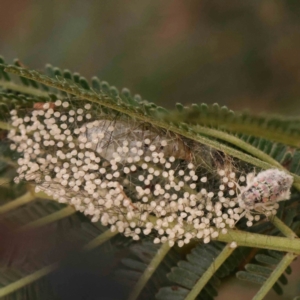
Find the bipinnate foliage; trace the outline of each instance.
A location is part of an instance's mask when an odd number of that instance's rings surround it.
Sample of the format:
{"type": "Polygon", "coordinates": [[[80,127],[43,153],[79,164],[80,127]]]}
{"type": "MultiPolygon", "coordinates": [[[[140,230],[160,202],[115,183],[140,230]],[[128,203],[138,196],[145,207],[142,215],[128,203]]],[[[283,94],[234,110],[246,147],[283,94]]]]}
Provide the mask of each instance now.
{"type": "Polygon", "coordinates": [[[174,120],[186,123],[192,125],[200,125],[217,129],[232,133],[242,133],[257,137],[262,137],[274,141],[296,147],[299,147],[299,143],[296,138],[300,136],[300,118],[289,118],[277,116],[267,116],[269,115],[254,116],[247,112],[239,113],[235,113],[227,108],[226,106],[220,107],[217,103],[210,106],[206,104],[194,104],[189,107],[185,107],[178,102],[176,106],[178,112],[175,112],[165,117],[166,120],[174,120]]]}
{"type": "MultiPolygon", "coordinates": [[[[55,299],[59,296],[46,280],[73,247],[86,251],[99,251],[99,256],[109,252],[115,255],[108,270],[100,274],[102,279],[107,275],[116,284],[126,284],[129,288],[124,299],[215,299],[223,279],[237,271],[238,278],[255,282],[262,285],[254,299],[262,299],[272,287],[279,295],[285,291],[279,285],[288,283],[288,278],[283,273],[290,274],[290,264],[300,252],[300,243],[297,238],[300,222],[300,209],[298,191],[300,187],[299,144],[300,131],[299,120],[278,116],[255,116],[249,113],[237,113],[216,104],[212,106],[203,104],[187,107],[177,103],[177,111],[168,111],[163,108],[143,99],[138,95],[133,96],[127,88],[120,91],[94,76],[90,81],[79,74],[47,65],[44,73],[28,69],[17,60],[10,66],[0,57],[0,184],[1,200],[0,213],[3,226],[3,249],[1,253],[0,296],[4,299],[47,299],[55,299]],[[104,120],[129,131],[117,137],[121,142],[131,143],[133,138],[143,137],[157,139],[163,153],[170,158],[169,168],[189,168],[192,161],[198,168],[191,169],[196,182],[191,184],[181,183],[184,193],[191,193],[193,189],[200,193],[199,182],[207,183],[212,193],[210,199],[219,191],[220,180],[225,180],[224,170],[230,170],[232,176],[244,176],[255,170],[271,169],[282,170],[293,177],[292,198],[288,201],[282,201],[277,209],[277,217],[261,215],[253,225],[251,216],[220,228],[212,226],[213,217],[207,217],[209,224],[209,235],[195,233],[187,217],[191,213],[188,209],[184,216],[172,217],[168,224],[169,236],[177,221],[181,222],[184,238],[167,239],[164,234],[167,230],[157,227],[159,216],[152,211],[145,215],[141,213],[132,230],[125,230],[126,239],[122,234],[123,225],[113,225],[99,216],[92,215],[77,203],[70,206],[67,195],[65,201],[53,201],[48,188],[36,190],[34,182],[29,180],[14,180],[18,166],[22,160],[22,153],[11,146],[13,140],[11,115],[17,114],[25,119],[29,112],[55,108],[55,103],[62,103],[61,107],[56,110],[65,114],[67,107],[90,115],[93,120],[104,120]],[[45,245],[36,242],[39,235],[52,237],[45,245]],[[24,242],[29,235],[36,244],[34,251],[24,242]],[[162,141],[166,137],[173,142],[173,148],[164,145],[162,141]],[[14,242],[9,245],[8,240],[11,236],[14,242]],[[91,111],[84,112],[87,104],[91,111]],[[48,255],[50,250],[57,254],[48,255]],[[142,223],[147,216],[148,223],[142,223]]],[[[142,166],[127,168],[127,162],[122,162],[124,170],[123,192],[128,196],[127,203],[129,212],[138,208],[145,213],[145,205],[140,204],[142,198],[145,203],[149,199],[136,197],[132,186],[138,186],[138,180],[146,180],[142,166]]],[[[157,172],[158,193],[166,183],[158,164],[150,173],[157,172]]],[[[87,121],[78,121],[78,128],[83,129],[87,121]]],[[[108,166],[109,154],[102,155],[107,162],[102,166],[108,166]]],[[[122,211],[122,224],[126,222],[126,212],[122,211]]],[[[237,199],[240,193],[236,191],[229,194],[237,199]]],[[[47,171],[40,170],[39,176],[46,176],[47,171]]],[[[203,208],[208,215],[211,208],[203,208]]],[[[239,179],[235,179],[236,190],[239,179]]],[[[97,291],[100,299],[102,290],[97,291]]],[[[24,129],[20,127],[15,134],[24,129]]],[[[217,203],[214,197],[211,203],[217,203]]],[[[93,255],[93,259],[97,260],[97,255],[93,255]]],[[[97,145],[92,149],[97,152],[97,145]]],[[[149,150],[144,148],[141,153],[149,150]]]]}
{"type": "MultiPolygon", "coordinates": [[[[283,254],[279,252],[269,250],[266,255],[261,253],[255,255],[255,261],[262,264],[249,263],[245,265],[245,271],[241,271],[237,272],[237,277],[241,279],[246,279],[244,280],[252,281],[256,283],[263,284],[270,275],[273,270],[274,266],[278,265],[283,258],[283,254]]],[[[279,295],[283,294],[283,291],[279,283],[285,286],[288,282],[287,278],[283,273],[273,287],[273,288],[279,295]]],[[[287,267],[285,271],[286,274],[291,274],[291,268],[287,267]]]]}

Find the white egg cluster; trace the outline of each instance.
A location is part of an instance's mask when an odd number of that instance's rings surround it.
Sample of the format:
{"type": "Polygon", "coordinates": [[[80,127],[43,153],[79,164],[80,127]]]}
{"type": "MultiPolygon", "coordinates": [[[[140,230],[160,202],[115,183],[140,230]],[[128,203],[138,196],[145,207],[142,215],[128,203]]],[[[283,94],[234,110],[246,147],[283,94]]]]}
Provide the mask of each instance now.
{"type": "MultiPolygon", "coordinates": [[[[53,106],[46,102],[41,109],[35,109],[20,117],[16,110],[11,111],[12,125],[16,128],[9,132],[8,136],[12,142],[11,149],[16,150],[22,156],[18,160],[18,175],[15,181],[25,180],[34,184],[37,191],[43,191],[61,203],[68,203],[91,218],[92,223],[99,221],[113,231],[117,231],[136,240],[145,235],[154,235],[154,243],[167,242],[172,246],[176,241],[180,247],[189,243],[191,239],[198,238],[207,243],[221,233],[226,234],[228,228],[232,228],[245,212],[244,208],[239,205],[240,200],[239,183],[245,181],[245,177],[236,178],[237,174],[229,168],[220,169],[211,174],[205,164],[205,157],[200,144],[198,150],[189,148],[180,136],[166,132],[159,132],[149,125],[133,121],[127,121],[121,118],[113,120],[106,115],[99,120],[99,115],[88,102],[83,108],[70,107],[70,102],[57,100],[53,106]],[[201,165],[194,163],[203,154],[201,165]]],[[[258,220],[260,215],[253,217],[247,210],[248,226],[252,225],[253,219],[258,220]]]]}

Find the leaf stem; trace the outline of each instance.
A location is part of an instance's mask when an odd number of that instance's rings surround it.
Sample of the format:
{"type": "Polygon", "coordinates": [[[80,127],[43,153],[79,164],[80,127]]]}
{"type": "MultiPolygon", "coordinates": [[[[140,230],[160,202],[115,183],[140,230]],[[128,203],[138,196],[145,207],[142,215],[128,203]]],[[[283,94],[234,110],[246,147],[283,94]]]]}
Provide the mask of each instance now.
{"type": "Polygon", "coordinates": [[[18,168],[18,164],[9,157],[4,156],[0,156],[0,161],[2,161],[6,163],[6,164],[12,166],[10,167],[18,168]]]}
{"type": "Polygon", "coordinates": [[[30,229],[37,228],[44,226],[59,220],[67,217],[75,213],[76,211],[73,207],[69,206],[66,207],[44,217],[38,219],[23,226],[18,230],[21,231],[25,231],[30,229]]]}
{"type": "MultiPolygon", "coordinates": [[[[256,300],[264,299],[264,298],[269,291],[273,286],[278,279],[290,264],[298,255],[296,255],[292,253],[287,253],[273,271],[268,278],[264,283],[258,292],[253,299],[256,300]]],[[[297,238],[299,237],[285,224],[278,218],[276,216],[269,219],[277,229],[278,229],[286,236],[292,239],[297,238]]]]}
{"type": "Polygon", "coordinates": [[[0,129],[6,130],[10,130],[14,128],[14,127],[9,124],[2,121],[0,121],[0,129]]]}
{"type": "Polygon", "coordinates": [[[11,180],[11,178],[3,177],[1,177],[0,180],[0,186],[5,186],[9,184],[11,180]]]}
{"type": "Polygon", "coordinates": [[[99,236],[94,239],[87,244],[83,247],[83,250],[88,251],[93,249],[99,246],[108,240],[115,236],[120,232],[117,231],[113,232],[109,229],[110,230],[107,230],[99,236]]]}
{"type": "Polygon", "coordinates": [[[133,300],[137,299],[143,289],[148,281],[155,271],[166,255],[170,249],[170,247],[168,243],[163,243],[161,247],[157,252],[151,261],[142,275],[139,279],[129,296],[128,300],[133,300]]]}
{"type": "Polygon", "coordinates": [[[292,252],[300,255],[300,239],[294,239],[283,237],[271,236],[253,233],[236,230],[228,229],[227,235],[221,233],[215,240],[228,243],[234,241],[240,246],[242,246],[258,248],[274,250],[285,252],[292,252]]]}
{"type": "Polygon", "coordinates": [[[27,276],[0,289],[0,297],[3,297],[25,286],[30,284],[39,279],[54,271],[54,270],[58,268],[58,263],[54,263],[39,270],[27,276]]]}
{"type": "Polygon", "coordinates": [[[298,148],[300,145],[297,138],[290,132],[282,132],[276,128],[272,129],[257,125],[249,122],[248,124],[242,123],[241,122],[237,123],[229,123],[224,120],[220,121],[216,119],[215,120],[202,118],[200,123],[203,125],[207,124],[213,126],[221,127],[222,129],[237,133],[241,133],[253,136],[265,138],[271,140],[298,148]]]}
{"type": "Polygon", "coordinates": [[[0,215],[6,213],[11,210],[18,208],[20,206],[24,205],[37,199],[38,198],[54,200],[50,197],[49,196],[42,192],[36,193],[32,190],[29,191],[16,199],[12,200],[5,204],[1,206],[0,207],[0,215]]]}
{"type": "Polygon", "coordinates": [[[214,261],[200,278],[186,297],[185,300],[194,300],[215,273],[218,269],[232,253],[235,249],[230,247],[230,244],[227,244],[222,251],[216,258],[214,261]]]}
{"type": "Polygon", "coordinates": [[[266,162],[271,164],[279,169],[282,169],[286,171],[286,169],[277,161],[264,152],[248,143],[247,143],[233,135],[222,131],[210,128],[204,127],[199,125],[194,127],[195,131],[208,136],[217,138],[227,142],[236,146],[250,154],[266,162]]]}
{"type": "Polygon", "coordinates": [[[277,229],[287,237],[290,238],[298,238],[298,237],[294,231],[289,228],[286,224],[281,221],[278,217],[274,216],[275,217],[270,217],[269,220],[277,229]]]}
{"type": "MultiPolygon", "coordinates": [[[[259,248],[266,249],[275,250],[285,252],[292,252],[300,255],[300,239],[293,239],[284,237],[272,236],[254,233],[232,229],[228,228],[226,234],[222,234],[220,231],[218,238],[213,239],[222,242],[229,243],[234,241],[240,246],[259,248]]],[[[195,230],[192,226],[188,224],[184,224],[184,230],[192,232],[195,230]]],[[[157,218],[153,216],[148,216],[149,221],[155,225],[157,218]]],[[[174,227],[176,223],[170,223],[170,228],[174,227]]]]}
{"type": "Polygon", "coordinates": [[[287,253],[273,271],[255,296],[254,296],[253,300],[260,300],[264,299],[266,295],[275,283],[286,269],[292,262],[297,256],[297,255],[291,253],[287,253]]]}
{"type": "Polygon", "coordinates": [[[49,93],[41,90],[30,87],[25,86],[20,84],[17,84],[11,81],[4,81],[0,80],[0,86],[4,89],[16,91],[21,93],[39,97],[45,97],[49,98],[49,93]]]}
{"type": "MultiPolygon", "coordinates": [[[[259,149],[228,133],[213,129],[204,127],[197,125],[199,126],[195,126],[195,130],[200,133],[209,136],[217,138],[223,140],[232,144],[236,146],[257,158],[269,164],[270,164],[270,168],[275,167],[288,173],[292,176],[294,177],[294,185],[300,192],[300,177],[295,174],[292,173],[287,171],[281,164],[270,156],[259,149]]],[[[229,154],[231,153],[225,152],[229,154]]]]}
{"type": "Polygon", "coordinates": [[[36,195],[32,193],[30,191],[26,193],[18,198],[7,203],[1,206],[0,207],[0,215],[5,213],[18,207],[28,203],[35,200],[36,199],[36,195]]]}

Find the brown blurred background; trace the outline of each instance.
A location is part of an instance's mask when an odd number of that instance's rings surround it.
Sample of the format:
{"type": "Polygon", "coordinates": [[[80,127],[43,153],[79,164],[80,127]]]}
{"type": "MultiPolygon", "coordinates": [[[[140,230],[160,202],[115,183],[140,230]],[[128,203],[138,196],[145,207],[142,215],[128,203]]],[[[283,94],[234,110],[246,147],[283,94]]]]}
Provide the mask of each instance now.
{"type": "Polygon", "coordinates": [[[177,0],[134,0],[130,1],[64,0],[57,1],[43,0],[1,0],[0,25],[0,52],[7,59],[18,58],[29,67],[41,69],[47,63],[76,71],[87,77],[95,75],[120,88],[127,87],[134,93],[138,93],[148,100],[171,107],[178,101],[188,104],[196,102],[219,103],[234,109],[250,109],[256,112],[272,112],[296,115],[300,113],[300,14],[300,1],[296,0],[229,0],[225,1],[207,0],[200,1],[192,0],[181,1],[177,0]]]}
{"type": "MultiPolygon", "coordinates": [[[[294,0],[204,0],[200,1],[192,0],[134,0],[130,1],[64,0],[55,1],[45,0],[0,0],[0,53],[9,61],[17,57],[26,65],[41,70],[46,63],[80,72],[84,76],[89,77],[96,75],[100,78],[119,88],[128,87],[132,92],[141,94],[144,99],[172,108],[177,101],[187,104],[202,102],[211,103],[216,102],[237,110],[249,109],[257,113],[265,112],[299,116],[300,109],[300,0],[294,0]]],[[[250,299],[259,286],[239,282],[233,279],[235,283],[225,284],[218,299],[250,299]]],[[[277,298],[272,293],[266,299],[290,299],[300,293],[299,280],[296,266],[292,284],[285,289],[287,296],[277,298]]]]}

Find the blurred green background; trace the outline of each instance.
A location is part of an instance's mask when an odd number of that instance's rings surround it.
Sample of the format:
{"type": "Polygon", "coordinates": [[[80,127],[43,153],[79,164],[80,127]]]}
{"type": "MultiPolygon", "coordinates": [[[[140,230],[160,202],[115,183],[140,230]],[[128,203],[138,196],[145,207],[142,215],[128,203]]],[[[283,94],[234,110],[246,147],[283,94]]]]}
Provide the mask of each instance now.
{"type": "Polygon", "coordinates": [[[45,63],[79,72],[86,77],[96,76],[119,88],[127,87],[134,93],[139,93],[146,99],[171,108],[177,101],[187,104],[204,102],[211,103],[217,102],[233,109],[249,109],[255,112],[269,112],[296,115],[300,113],[300,7],[299,0],[229,0],[225,1],[207,0],[200,1],[192,0],[181,1],[177,0],[134,0],[130,1],[64,0],[57,1],[43,0],[1,0],[0,25],[0,52],[8,60],[18,57],[25,65],[41,70],[45,63]]]}
{"type": "MultiPolygon", "coordinates": [[[[205,102],[226,105],[235,110],[249,109],[256,113],[267,112],[298,116],[300,112],[300,0],[184,0],[134,0],[130,1],[64,0],[57,1],[43,0],[0,0],[0,53],[9,61],[17,57],[23,63],[31,68],[41,70],[46,63],[79,72],[88,78],[94,75],[120,88],[127,87],[134,93],[141,94],[143,98],[161,105],[172,108],[177,101],[187,104],[205,102]]],[[[232,278],[222,289],[218,299],[251,299],[258,287],[248,283],[244,284],[232,278]]],[[[273,292],[265,299],[290,299],[300,293],[299,280],[300,265],[298,261],[294,268],[295,275],[289,278],[292,282],[285,290],[286,296],[277,298],[273,292]]]]}

